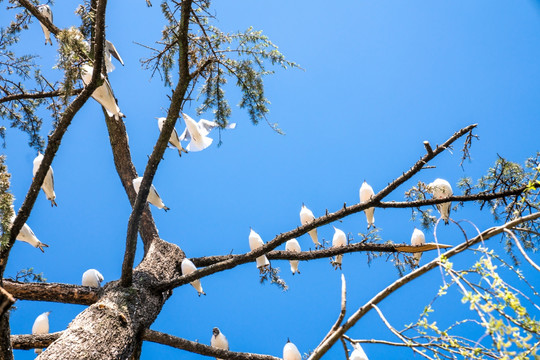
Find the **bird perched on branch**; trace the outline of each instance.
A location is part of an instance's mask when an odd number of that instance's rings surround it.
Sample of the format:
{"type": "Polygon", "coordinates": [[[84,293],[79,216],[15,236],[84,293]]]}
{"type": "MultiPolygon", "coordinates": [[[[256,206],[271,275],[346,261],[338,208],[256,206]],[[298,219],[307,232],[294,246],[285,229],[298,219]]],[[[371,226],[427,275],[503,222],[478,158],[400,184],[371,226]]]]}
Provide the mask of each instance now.
{"type": "MultiPolygon", "coordinates": [[[[365,181],[364,181],[359,191],[360,201],[362,203],[368,202],[375,194],[372,187],[365,181]]],[[[365,212],[368,225],[368,229],[373,226],[374,228],[374,210],[375,210],[373,207],[366,209],[363,211],[365,212]]]]}
{"type": "MultiPolygon", "coordinates": [[[[48,315],[49,317],[50,312],[45,312],[38,316],[35,320],[32,327],[32,333],[33,335],[40,334],[48,334],[49,332],[49,320],[48,315]]],[[[40,354],[43,350],[41,348],[37,348],[34,350],[36,354],[40,354]]]]}
{"type": "MultiPolygon", "coordinates": [[[[126,116],[121,112],[113,93],[111,86],[108,80],[100,73],[103,84],[98,87],[94,91],[91,96],[99,103],[104,107],[109,117],[114,117],[117,121],[126,116]]],[[[92,77],[93,71],[93,67],[87,64],[81,66],[81,77],[84,84],[86,87],[90,82],[92,77]]]]}
{"type": "MultiPolygon", "coordinates": [[[[416,246],[425,244],[425,237],[424,233],[420,230],[416,228],[415,228],[412,235],[411,240],[411,244],[416,246]]],[[[420,260],[422,255],[422,252],[418,252],[413,254],[415,263],[415,266],[418,266],[420,260]]]]}
{"type": "MultiPolygon", "coordinates": [[[[163,202],[154,186],[152,184],[149,190],[149,195],[148,193],[147,201],[154,205],[155,206],[160,209],[164,209],[166,211],[170,210],[163,202]]],[[[142,177],[139,177],[133,180],[133,186],[136,193],[140,192],[139,191],[140,185],[141,185],[142,177]]]]}
{"type": "Polygon", "coordinates": [[[94,287],[98,288],[101,287],[101,283],[104,279],[103,275],[97,270],[95,269],[89,269],[83,273],[82,280],[82,284],[83,286],[94,287]]]}
{"type": "MultiPolygon", "coordinates": [[[[57,206],[55,199],[56,197],[54,189],[54,174],[53,170],[50,165],[41,187],[47,198],[51,202],[51,206],[57,206]]],[[[33,176],[34,178],[42,162],[44,156],[39,152],[37,156],[33,161],[33,176]]]]}
{"type": "MultiPolygon", "coordinates": [[[[249,240],[249,244],[251,251],[252,251],[264,245],[264,243],[262,239],[259,234],[254,231],[253,229],[250,229],[249,240]]],[[[271,264],[270,263],[265,255],[263,255],[256,258],[256,263],[257,267],[261,273],[263,273],[265,268],[269,266],[271,264]]]]}
{"type": "MultiPolygon", "coordinates": [[[[175,130],[174,127],[169,140],[169,144],[178,149],[179,156],[181,157],[183,152],[187,153],[187,152],[182,146],[178,135],[176,129],[175,130]]],[[[161,133],[162,129],[164,123],[166,119],[165,117],[164,117],[155,118],[158,120],[158,128],[161,133]]]]}
{"type": "MultiPolygon", "coordinates": [[[[191,151],[195,152],[204,150],[212,144],[213,139],[207,136],[213,128],[220,127],[220,125],[216,122],[202,119],[197,122],[188,115],[182,112],[182,116],[186,124],[186,128],[180,136],[180,141],[190,141],[186,147],[187,151],[191,151]]],[[[236,123],[231,123],[224,128],[229,129],[233,129],[236,127],[236,123]]]]}
{"type": "MultiPolygon", "coordinates": [[[[299,242],[294,238],[287,241],[285,250],[287,251],[294,252],[301,252],[301,248],[299,242]]],[[[299,260],[290,260],[290,266],[292,274],[299,273],[300,275],[300,271],[298,269],[299,260]]]]}
{"type": "MultiPolygon", "coordinates": [[[[333,236],[332,245],[333,247],[337,247],[346,246],[347,244],[347,238],[345,233],[341,230],[335,227],[334,228],[335,232],[333,236]]],[[[333,263],[336,268],[341,268],[343,255],[339,254],[341,255],[336,255],[335,261],[333,263]]]]}
{"type": "MultiPolygon", "coordinates": [[[[301,224],[305,225],[312,222],[315,218],[313,212],[309,209],[303,204],[300,212],[300,216],[301,224]]],[[[321,245],[318,240],[318,239],[317,228],[310,230],[308,233],[316,246],[317,247],[321,247],[321,245]]]]}
{"type": "Polygon", "coordinates": [[[302,360],[302,357],[297,347],[288,339],[283,349],[283,360],[302,360]]]}
{"type": "MultiPolygon", "coordinates": [[[[433,199],[441,199],[449,197],[453,195],[452,187],[449,182],[443,179],[438,178],[428,185],[428,189],[433,195],[433,199]]],[[[449,224],[449,216],[451,208],[451,202],[445,202],[436,205],[442,219],[444,220],[445,224],[449,224]]]]}
{"type": "MultiPolygon", "coordinates": [[[[43,5],[39,5],[37,8],[40,13],[41,14],[47,18],[52,24],[53,22],[53,16],[52,11],[48,5],[44,4],[43,5]]],[[[52,47],[52,41],[50,37],[50,32],[48,28],[40,22],[45,38],[45,46],[48,42],[52,47]]]]}
{"type": "MultiPolygon", "coordinates": [[[[192,273],[198,269],[195,266],[192,261],[187,258],[182,259],[181,267],[182,273],[183,275],[187,275],[192,273]]],[[[190,283],[196,290],[198,292],[198,296],[202,295],[206,295],[203,289],[201,284],[200,279],[198,279],[191,282],[190,283]]]]}
{"type": "MultiPolygon", "coordinates": [[[[229,346],[228,341],[224,334],[216,327],[215,326],[212,330],[213,334],[211,338],[211,342],[210,342],[212,347],[220,349],[229,350],[229,346]]],[[[216,360],[221,360],[223,359],[216,358],[216,360]]]]}

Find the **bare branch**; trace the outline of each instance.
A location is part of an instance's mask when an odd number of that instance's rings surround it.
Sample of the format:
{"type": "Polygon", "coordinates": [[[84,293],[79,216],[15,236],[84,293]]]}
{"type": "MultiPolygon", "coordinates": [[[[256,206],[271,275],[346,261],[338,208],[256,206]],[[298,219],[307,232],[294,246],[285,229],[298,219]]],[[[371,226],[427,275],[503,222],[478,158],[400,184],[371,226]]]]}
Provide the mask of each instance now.
{"type": "Polygon", "coordinates": [[[90,305],[97,302],[101,290],[84,286],[58,283],[28,283],[15,281],[7,279],[3,279],[3,283],[6,290],[10,292],[14,297],[20,300],[47,301],[65,303],[86,305],[90,305]]]}
{"type": "MultiPolygon", "coordinates": [[[[0,98],[0,104],[5,102],[14,101],[25,99],[37,99],[57,97],[65,95],[65,92],[60,90],[55,90],[48,92],[42,92],[26,93],[14,94],[8,95],[0,98]]],[[[74,96],[79,94],[84,90],[81,88],[71,91],[74,96]]]]}
{"type": "Polygon", "coordinates": [[[45,26],[46,26],[48,30],[56,36],[61,30],[57,27],[51,22],[43,15],[40,13],[36,6],[35,6],[28,0],[17,0],[17,2],[25,8],[45,26]]]}
{"type": "Polygon", "coordinates": [[[340,312],[338,318],[328,333],[325,337],[325,339],[327,338],[337,330],[341,324],[345,316],[346,310],[346,283],[345,279],[344,274],[341,274],[342,285],[341,296],[341,307],[340,312]]]}
{"type": "Polygon", "coordinates": [[[540,266],[539,266],[531,259],[529,257],[524,250],[518,238],[515,236],[513,232],[507,229],[504,229],[505,232],[511,236],[516,244],[516,245],[523,256],[527,261],[532,266],[538,271],[540,271],[540,266]]]}
{"type": "Polygon", "coordinates": [[[2,316],[15,302],[16,301],[14,297],[2,287],[0,287],[0,316],[2,316]]]}

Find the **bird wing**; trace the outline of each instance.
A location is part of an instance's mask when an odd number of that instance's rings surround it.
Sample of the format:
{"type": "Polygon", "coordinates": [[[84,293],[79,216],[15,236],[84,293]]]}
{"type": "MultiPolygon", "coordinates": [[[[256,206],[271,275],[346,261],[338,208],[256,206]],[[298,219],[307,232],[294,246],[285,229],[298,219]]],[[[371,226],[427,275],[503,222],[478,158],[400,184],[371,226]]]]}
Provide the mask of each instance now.
{"type": "Polygon", "coordinates": [[[179,140],[184,141],[191,141],[191,136],[187,128],[186,126],[186,128],[182,134],[180,135],[179,140]]]}
{"type": "Polygon", "coordinates": [[[203,119],[200,119],[198,123],[200,131],[201,131],[201,135],[205,136],[208,135],[211,130],[216,127],[220,127],[219,126],[215,121],[211,121],[203,119]]]}
{"type": "Polygon", "coordinates": [[[123,65],[124,65],[124,63],[120,55],[116,49],[113,43],[107,40],[106,39],[107,48],[110,54],[114,57],[123,65]]]}
{"type": "MultiPolygon", "coordinates": [[[[177,132],[175,128],[173,128],[173,131],[171,135],[172,137],[177,138],[175,139],[179,142],[177,143],[180,143],[180,140],[177,132]]],[[[170,144],[174,146],[174,144],[173,143],[169,141],[170,144]]]]}

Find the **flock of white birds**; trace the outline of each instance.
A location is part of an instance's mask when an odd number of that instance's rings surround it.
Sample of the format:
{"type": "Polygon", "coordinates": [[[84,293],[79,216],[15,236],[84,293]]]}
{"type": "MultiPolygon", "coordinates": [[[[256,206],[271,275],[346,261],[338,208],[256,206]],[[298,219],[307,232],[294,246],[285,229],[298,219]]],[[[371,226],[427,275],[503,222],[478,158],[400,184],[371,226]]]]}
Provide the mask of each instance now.
{"type": "MultiPolygon", "coordinates": [[[[220,126],[215,122],[202,119],[197,122],[183,112],[182,116],[186,125],[184,132],[179,136],[174,128],[168,143],[177,149],[180,156],[185,152],[197,152],[205,149],[212,144],[213,139],[208,136],[211,130],[220,126]],[[181,141],[190,141],[184,150],[181,141]]],[[[101,74],[104,83],[95,90],[92,97],[105,108],[109,116],[119,120],[125,116],[120,111],[108,80],[101,74]]],[[[453,196],[452,188],[448,181],[441,179],[437,179],[427,186],[435,199],[441,199],[453,196]]],[[[40,242],[28,225],[25,224],[15,239],[28,243],[44,252],[44,248],[49,246],[40,242]]],[[[54,188],[54,175],[52,167],[49,168],[41,188],[52,206],[57,206],[54,188]]],[[[98,270],[90,269],[82,275],[82,285],[99,288],[104,278],[98,270]]],[[[48,318],[50,311],[37,316],[32,328],[32,334],[47,334],[49,330],[49,322],[48,318]]],[[[123,61],[113,44],[106,40],[105,49],[105,61],[107,72],[114,70],[111,60],[112,55],[123,65],[123,61]]],[[[211,338],[211,346],[216,348],[229,350],[228,340],[222,332],[216,327],[211,338]]],[[[283,349],[283,360],[301,360],[302,356],[296,346],[289,339],[283,349]]],[[[150,189],[147,201],[158,208],[167,211],[170,209],[163,202],[153,184],[150,189]]],[[[370,201],[375,195],[373,188],[364,181],[359,190],[360,204],[370,201]]],[[[332,242],[332,247],[341,247],[348,245],[348,239],[344,231],[335,227],[332,242]]],[[[249,236],[249,246],[252,251],[264,245],[264,240],[251,228],[249,236]]],[[[300,213],[300,220],[302,226],[308,224],[316,219],[312,211],[303,204],[300,213]]],[[[350,360],[369,360],[360,344],[356,343],[350,356],[350,360]]],[[[451,202],[444,202],[436,206],[442,218],[448,225],[451,202]]],[[[411,245],[420,245],[425,244],[425,234],[420,230],[415,228],[411,238],[411,245]]],[[[86,64],[81,67],[81,77],[83,82],[86,86],[92,78],[93,67],[86,64]]],[[[185,258],[181,264],[182,274],[187,275],[197,270],[191,259],[185,258]]],[[[285,251],[301,252],[300,244],[295,238],[286,242],[285,251]]],[[[256,257],[256,266],[262,272],[269,267],[270,263],[266,256],[256,257]]],[[[374,213],[375,208],[372,207],[364,210],[367,219],[368,229],[375,226],[374,213]]],[[[52,11],[48,5],[39,5],[38,10],[52,22],[52,11]]],[[[37,173],[44,156],[38,152],[38,156],[33,160],[33,176],[37,173]]],[[[308,232],[316,248],[323,247],[318,239],[317,228],[308,232]]],[[[199,296],[206,295],[202,288],[201,281],[198,279],[190,283],[196,290],[199,296]]],[[[299,273],[298,266],[299,260],[290,260],[290,266],[292,274],[299,273]]],[[[48,29],[41,23],[45,38],[45,44],[52,43],[48,29]]],[[[139,177],[133,180],[134,190],[138,193],[143,177],[139,177]]],[[[337,267],[341,268],[343,255],[337,255],[333,263],[337,267]]],[[[166,118],[158,117],[158,127],[161,131],[166,118]]],[[[414,253],[415,264],[419,263],[422,253],[414,253]]],[[[227,126],[228,129],[234,129],[236,124],[232,123],[227,126]]],[[[41,353],[43,349],[36,349],[36,353],[41,353]]],[[[15,212],[11,220],[15,220],[15,212]]]]}

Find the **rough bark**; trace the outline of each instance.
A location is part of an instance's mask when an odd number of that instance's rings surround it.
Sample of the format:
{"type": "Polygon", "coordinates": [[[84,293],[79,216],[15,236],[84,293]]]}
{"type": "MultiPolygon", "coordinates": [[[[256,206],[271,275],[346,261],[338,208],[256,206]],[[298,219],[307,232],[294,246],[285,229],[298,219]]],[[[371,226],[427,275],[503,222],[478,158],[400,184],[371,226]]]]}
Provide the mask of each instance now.
{"type": "Polygon", "coordinates": [[[91,305],[97,301],[101,290],[84,286],[56,283],[28,283],[13,281],[14,280],[3,279],[5,289],[11,293],[16,298],[21,300],[45,301],[86,305],[91,305]]]}

